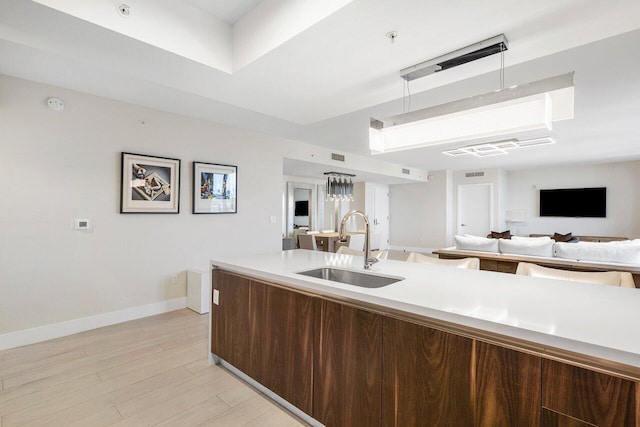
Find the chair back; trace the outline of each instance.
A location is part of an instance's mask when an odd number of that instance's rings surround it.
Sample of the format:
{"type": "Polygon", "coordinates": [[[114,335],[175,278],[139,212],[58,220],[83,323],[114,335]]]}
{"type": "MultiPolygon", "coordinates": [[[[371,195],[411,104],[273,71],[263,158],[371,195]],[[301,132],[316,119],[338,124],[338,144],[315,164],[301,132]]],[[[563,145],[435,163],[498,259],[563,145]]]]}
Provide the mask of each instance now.
{"type": "MultiPolygon", "coordinates": [[[[342,254],[358,256],[364,256],[364,251],[360,251],[352,249],[346,246],[340,246],[336,252],[338,254],[342,254]]],[[[384,250],[385,251],[372,251],[371,256],[381,260],[383,259],[387,259],[388,255],[388,251],[384,250]]]]}
{"type": "Polygon", "coordinates": [[[302,234],[298,236],[299,245],[300,249],[302,249],[317,250],[317,246],[316,242],[315,237],[314,235],[304,234],[302,234]]]}
{"type": "Polygon", "coordinates": [[[584,272],[565,270],[545,267],[530,263],[520,262],[517,267],[516,274],[560,280],[574,281],[588,283],[603,284],[615,286],[635,288],[635,284],[631,273],[627,272],[610,271],[606,272],[584,272]]]}
{"type": "Polygon", "coordinates": [[[349,240],[348,247],[355,250],[362,251],[364,250],[365,236],[364,234],[354,234],[349,236],[349,240]]]}
{"type": "Polygon", "coordinates": [[[412,252],[407,259],[407,262],[411,262],[428,264],[452,267],[458,268],[471,269],[478,270],[480,265],[479,258],[472,258],[474,257],[459,259],[441,259],[412,252]]]}

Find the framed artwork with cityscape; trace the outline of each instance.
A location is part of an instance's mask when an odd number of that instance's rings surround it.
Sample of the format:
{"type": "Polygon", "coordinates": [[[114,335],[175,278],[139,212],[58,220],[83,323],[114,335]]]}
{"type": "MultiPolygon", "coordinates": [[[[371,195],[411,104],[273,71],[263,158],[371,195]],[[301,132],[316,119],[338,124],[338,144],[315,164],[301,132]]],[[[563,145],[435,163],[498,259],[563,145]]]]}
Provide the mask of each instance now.
{"type": "Polygon", "coordinates": [[[210,214],[237,213],[237,166],[198,162],[193,162],[193,214],[210,214]]]}

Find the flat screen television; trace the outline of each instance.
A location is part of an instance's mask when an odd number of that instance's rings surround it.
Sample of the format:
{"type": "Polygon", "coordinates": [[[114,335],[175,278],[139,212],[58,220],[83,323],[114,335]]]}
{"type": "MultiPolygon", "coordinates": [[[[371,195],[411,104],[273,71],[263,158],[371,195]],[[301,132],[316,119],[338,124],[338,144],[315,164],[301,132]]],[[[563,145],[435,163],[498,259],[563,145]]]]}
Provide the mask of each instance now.
{"type": "Polygon", "coordinates": [[[606,187],[599,187],[597,188],[548,189],[540,190],[540,217],[583,217],[602,218],[606,217],[606,187]]]}
{"type": "Polygon", "coordinates": [[[295,204],[295,211],[294,215],[297,216],[308,216],[308,201],[296,201],[295,204]]]}

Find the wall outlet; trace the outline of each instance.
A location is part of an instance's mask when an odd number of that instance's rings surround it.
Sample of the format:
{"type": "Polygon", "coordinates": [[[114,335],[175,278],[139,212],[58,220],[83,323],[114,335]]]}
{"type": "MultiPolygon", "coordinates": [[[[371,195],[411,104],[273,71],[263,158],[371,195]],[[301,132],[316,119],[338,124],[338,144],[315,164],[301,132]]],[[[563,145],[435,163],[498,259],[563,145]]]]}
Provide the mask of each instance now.
{"type": "Polygon", "coordinates": [[[171,284],[178,284],[178,274],[172,274],[170,280],[171,280],[171,284]]]}
{"type": "Polygon", "coordinates": [[[269,219],[270,224],[276,224],[276,216],[270,216],[269,219]]]}

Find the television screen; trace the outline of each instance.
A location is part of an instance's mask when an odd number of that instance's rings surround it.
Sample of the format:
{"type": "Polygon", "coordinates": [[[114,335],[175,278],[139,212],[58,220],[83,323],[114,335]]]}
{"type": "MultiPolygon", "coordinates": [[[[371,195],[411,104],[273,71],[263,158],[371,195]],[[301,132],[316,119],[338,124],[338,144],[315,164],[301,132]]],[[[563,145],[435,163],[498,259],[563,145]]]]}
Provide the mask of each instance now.
{"type": "Polygon", "coordinates": [[[540,217],[606,217],[606,187],[600,187],[598,188],[555,189],[540,190],[540,217]]]}
{"type": "Polygon", "coordinates": [[[296,201],[295,204],[295,216],[308,216],[308,201],[296,201]]]}

